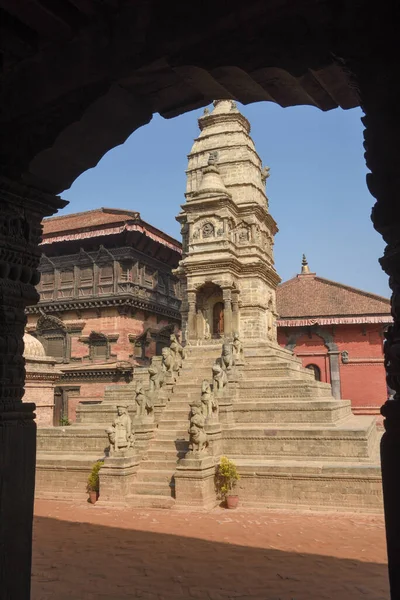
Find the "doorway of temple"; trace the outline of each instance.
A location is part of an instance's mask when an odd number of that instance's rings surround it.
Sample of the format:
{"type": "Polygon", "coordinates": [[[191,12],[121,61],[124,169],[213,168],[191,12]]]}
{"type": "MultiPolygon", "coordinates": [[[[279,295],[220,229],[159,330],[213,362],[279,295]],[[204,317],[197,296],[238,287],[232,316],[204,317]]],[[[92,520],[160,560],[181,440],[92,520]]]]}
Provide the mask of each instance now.
{"type": "Polygon", "coordinates": [[[224,306],[223,302],[217,302],[213,308],[213,335],[222,336],[224,332],[224,306]]]}

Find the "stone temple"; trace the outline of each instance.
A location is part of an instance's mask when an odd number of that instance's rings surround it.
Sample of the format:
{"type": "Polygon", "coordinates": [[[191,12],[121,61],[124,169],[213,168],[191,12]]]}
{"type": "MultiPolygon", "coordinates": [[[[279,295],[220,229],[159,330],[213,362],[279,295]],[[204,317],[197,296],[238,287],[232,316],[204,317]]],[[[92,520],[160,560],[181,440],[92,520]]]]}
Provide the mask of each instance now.
{"type": "Polygon", "coordinates": [[[38,433],[37,495],[41,497],[85,497],[86,478],[94,461],[105,459],[100,474],[100,504],[170,507],[188,506],[211,507],[218,503],[214,487],[215,466],[222,454],[236,461],[241,477],[238,488],[241,503],[248,506],[353,509],[370,511],[381,510],[381,487],[378,457],[378,435],[373,417],[352,415],[350,401],[333,398],[330,385],[315,380],[313,372],[303,367],[299,358],[277,344],[275,291],[280,279],[274,268],[273,243],[277,227],[269,211],[265,190],[269,169],[263,166],[250,135],[250,124],[231,100],[214,101],[214,107],[199,119],[200,134],[189,153],[186,199],[177,218],[181,225],[184,253],[175,274],[180,280],[182,295],[182,344],[172,334],[170,348],[164,348],[162,356],[154,357],[149,369],[138,370],[132,384],[108,387],[101,403],[77,406],[77,424],[62,428],[42,428],[38,433]]]}

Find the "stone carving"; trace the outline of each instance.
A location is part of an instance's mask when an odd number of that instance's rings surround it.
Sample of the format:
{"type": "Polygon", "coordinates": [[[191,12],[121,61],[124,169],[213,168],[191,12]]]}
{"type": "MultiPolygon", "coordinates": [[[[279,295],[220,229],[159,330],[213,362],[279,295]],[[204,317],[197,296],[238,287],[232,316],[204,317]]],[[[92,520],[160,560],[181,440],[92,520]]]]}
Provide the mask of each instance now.
{"type": "Polygon", "coordinates": [[[268,177],[269,179],[270,173],[270,169],[268,166],[264,166],[261,170],[261,180],[263,185],[266,185],[266,181],[268,177]]]}
{"type": "Polygon", "coordinates": [[[210,152],[208,160],[208,165],[216,165],[218,161],[218,151],[213,151],[211,152],[210,152]]]}
{"type": "Polygon", "coordinates": [[[140,418],[146,417],[150,420],[154,420],[154,409],[152,400],[150,396],[146,394],[146,393],[142,384],[143,383],[137,382],[135,391],[136,411],[136,418],[140,418]]]}
{"type": "Polygon", "coordinates": [[[178,372],[182,366],[182,362],[185,357],[185,353],[184,349],[177,339],[176,335],[171,333],[170,340],[170,350],[172,353],[174,359],[174,363],[173,370],[178,372]]]}
{"type": "Polygon", "coordinates": [[[164,372],[168,374],[172,374],[174,369],[174,356],[170,348],[166,347],[162,348],[162,368],[164,372]]]}
{"type": "Polygon", "coordinates": [[[203,116],[208,116],[210,113],[209,108],[207,107],[204,108],[203,116]]]}
{"type": "Polygon", "coordinates": [[[218,402],[213,393],[212,388],[208,380],[204,379],[202,383],[201,394],[201,407],[203,416],[208,419],[218,416],[218,402]]]}
{"type": "Polygon", "coordinates": [[[233,347],[231,343],[224,343],[222,347],[221,361],[221,365],[224,371],[230,371],[235,365],[235,357],[233,351],[233,347]]]}
{"type": "Polygon", "coordinates": [[[214,385],[213,387],[214,391],[218,393],[222,393],[224,388],[227,383],[227,375],[225,370],[221,366],[218,362],[215,362],[212,368],[214,385]]]}
{"type": "Polygon", "coordinates": [[[203,238],[206,238],[214,236],[214,227],[212,223],[210,222],[206,222],[203,226],[202,230],[202,234],[203,238]]]}
{"type": "Polygon", "coordinates": [[[151,394],[158,393],[164,384],[165,380],[165,375],[163,371],[152,359],[151,363],[148,369],[149,377],[149,393],[151,394]]]}
{"type": "Polygon", "coordinates": [[[349,355],[348,351],[342,351],[341,353],[342,363],[345,364],[349,363],[349,355]]]}
{"type": "Polygon", "coordinates": [[[243,345],[240,339],[239,334],[239,333],[235,332],[234,337],[232,344],[233,353],[234,355],[235,363],[242,363],[244,362],[244,358],[243,345]]]}
{"type": "Polygon", "coordinates": [[[134,443],[134,434],[132,430],[132,422],[127,409],[127,405],[117,405],[117,416],[111,426],[106,429],[110,445],[110,455],[118,454],[122,451],[126,451],[133,447],[134,443]]]}
{"type": "Polygon", "coordinates": [[[206,452],[208,444],[208,437],[205,431],[205,418],[202,413],[200,403],[194,403],[191,407],[189,435],[189,452],[195,454],[203,454],[206,452]]]}
{"type": "Polygon", "coordinates": [[[203,309],[204,327],[204,339],[209,340],[211,337],[211,332],[210,325],[208,320],[206,311],[204,310],[203,309]]]}

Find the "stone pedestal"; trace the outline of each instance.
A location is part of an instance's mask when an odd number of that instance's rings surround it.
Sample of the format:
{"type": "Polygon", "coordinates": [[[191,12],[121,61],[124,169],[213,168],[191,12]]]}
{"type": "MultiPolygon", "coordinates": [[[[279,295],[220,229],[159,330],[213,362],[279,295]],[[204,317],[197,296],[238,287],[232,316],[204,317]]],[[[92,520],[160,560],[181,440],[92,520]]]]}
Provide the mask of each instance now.
{"type": "Polygon", "coordinates": [[[128,453],[124,454],[116,455],[106,458],[99,474],[100,480],[100,492],[98,504],[102,505],[107,504],[114,506],[127,506],[127,497],[129,496],[132,484],[135,479],[139,463],[139,455],[135,452],[128,453]]]}
{"type": "Polygon", "coordinates": [[[200,456],[195,454],[188,454],[186,458],[180,460],[175,473],[175,490],[176,500],[175,505],[177,508],[182,507],[186,507],[208,509],[215,507],[218,503],[215,488],[215,468],[216,462],[214,457],[209,455],[200,456]]]}
{"type": "Polygon", "coordinates": [[[132,427],[135,433],[135,450],[139,456],[141,460],[145,457],[146,452],[148,448],[149,443],[154,437],[156,426],[154,420],[148,420],[147,422],[145,417],[138,419],[133,419],[132,423],[132,427]]]}
{"type": "Polygon", "coordinates": [[[222,431],[220,423],[206,420],[205,431],[207,433],[208,443],[208,450],[209,454],[213,456],[217,461],[222,453],[222,431]]]}

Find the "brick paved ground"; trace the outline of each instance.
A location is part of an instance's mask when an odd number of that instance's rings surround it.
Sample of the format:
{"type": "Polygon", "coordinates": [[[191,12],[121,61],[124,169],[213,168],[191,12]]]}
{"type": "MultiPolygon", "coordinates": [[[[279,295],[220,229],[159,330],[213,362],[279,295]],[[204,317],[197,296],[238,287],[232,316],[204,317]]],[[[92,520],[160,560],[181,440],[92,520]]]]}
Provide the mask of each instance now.
{"type": "Polygon", "coordinates": [[[89,505],[44,501],[36,503],[33,568],[33,600],[121,600],[129,598],[147,600],[199,599],[204,600],[388,600],[383,517],[349,514],[295,513],[272,511],[268,512],[218,509],[210,513],[151,510],[111,510],[89,505]]]}

